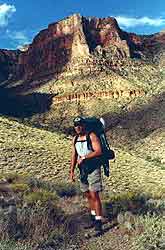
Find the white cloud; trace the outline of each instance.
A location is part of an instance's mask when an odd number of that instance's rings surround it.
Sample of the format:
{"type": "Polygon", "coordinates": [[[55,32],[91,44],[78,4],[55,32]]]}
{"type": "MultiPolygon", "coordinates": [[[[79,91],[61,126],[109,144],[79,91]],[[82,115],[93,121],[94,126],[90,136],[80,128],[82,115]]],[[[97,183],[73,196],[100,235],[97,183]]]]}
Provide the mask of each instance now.
{"type": "Polygon", "coordinates": [[[9,5],[5,3],[4,4],[0,4],[0,27],[3,27],[8,25],[9,18],[11,17],[14,12],[16,12],[16,9],[14,5],[9,5]]]}
{"type": "Polygon", "coordinates": [[[157,27],[160,26],[165,25],[165,18],[160,17],[158,18],[143,17],[139,18],[131,17],[119,16],[117,16],[115,17],[118,22],[120,26],[130,28],[130,27],[141,26],[153,26],[157,27]]]}
{"type": "Polygon", "coordinates": [[[8,37],[9,38],[11,39],[17,48],[18,48],[23,45],[28,44],[30,43],[29,39],[26,33],[26,31],[12,31],[8,30],[7,29],[6,34],[8,37]]]}

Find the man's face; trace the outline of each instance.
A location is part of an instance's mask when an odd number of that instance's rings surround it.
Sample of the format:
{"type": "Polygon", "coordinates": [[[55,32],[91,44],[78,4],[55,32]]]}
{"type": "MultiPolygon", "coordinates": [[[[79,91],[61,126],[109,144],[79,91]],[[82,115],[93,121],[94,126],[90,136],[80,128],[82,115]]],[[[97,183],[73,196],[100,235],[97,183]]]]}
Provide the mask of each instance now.
{"type": "Polygon", "coordinates": [[[74,128],[77,134],[83,134],[85,132],[85,128],[84,125],[80,124],[82,125],[78,125],[74,126],[74,128]]]}

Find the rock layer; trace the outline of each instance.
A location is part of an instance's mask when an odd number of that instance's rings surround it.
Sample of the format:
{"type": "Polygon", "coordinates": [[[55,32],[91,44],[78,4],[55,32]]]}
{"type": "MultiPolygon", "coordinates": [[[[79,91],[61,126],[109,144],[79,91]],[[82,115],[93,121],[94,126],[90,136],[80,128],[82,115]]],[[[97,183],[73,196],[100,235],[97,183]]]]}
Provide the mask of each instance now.
{"type": "Polygon", "coordinates": [[[62,96],[57,96],[53,98],[53,103],[56,104],[66,102],[76,102],[89,100],[95,98],[113,98],[117,99],[122,97],[125,98],[133,98],[143,96],[146,94],[144,90],[123,90],[117,91],[118,90],[114,91],[108,91],[92,92],[75,93],[71,94],[62,96]]]}

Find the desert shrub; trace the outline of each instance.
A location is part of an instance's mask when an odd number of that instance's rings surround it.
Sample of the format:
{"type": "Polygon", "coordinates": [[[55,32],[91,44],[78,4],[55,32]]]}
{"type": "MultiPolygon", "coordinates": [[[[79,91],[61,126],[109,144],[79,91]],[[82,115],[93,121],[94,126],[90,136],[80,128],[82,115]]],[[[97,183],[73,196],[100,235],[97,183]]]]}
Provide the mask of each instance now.
{"type": "Polygon", "coordinates": [[[46,204],[42,204],[35,203],[35,205],[31,206],[26,205],[18,210],[18,224],[20,224],[22,228],[23,233],[22,233],[24,238],[38,244],[39,243],[47,240],[49,236],[50,232],[52,232],[55,228],[59,228],[60,227],[60,223],[63,223],[64,217],[65,217],[63,211],[52,203],[51,202],[46,204]]]}
{"type": "Polygon", "coordinates": [[[157,166],[163,168],[161,169],[165,169],[163,167],[165,166],[163,165],[165,164],[161,163],[161,158],[160,157],[156,157],[154,158],[149,155],[147,155],[146,160],[153,163],[157,166]]]}
{"type": "Polygon", "coordinates": [[[28,244],[22,245],[24,244],[18,244],[18,243],[14,241],[9,240],[7,241],[0,241],[0,250],[33,250],[33,248],[28,244]]]}
{"type": "Polygon", "coordinates": [[[137,211],[139,212],[144,209],[144,207],[147,197],[141,194],[136,193],[138,192],[128,191],[130,192],[125,192],[117,194],[112,195],[108,195],[104,201],[103,204],[105,211],[106,215],[109,217],[116,217],[119,213],[129,211],[129,210],[132,211],[132,210],[137,212],[137,211]]]}
{"type": "Polygon", "coordinates": [[[136,192],[132,191],[133,192],[129,191],[127,192],[125,192],[117,194],[111,196],[111,201],[114,202],[112,201],[117,201],[126,200],[124,201],[135,200],[137,198],[138,194],[136,192]]]}
{"type": "Polygon", "coordinates": [[[135,250],[163,250],[165,246],[165,243],[163,243],[163,218],[162,218],[159,216],[147,214],[148,215],[137,217],[135,224],[135,230],[137,231],[137,235],[134,237],[133,241],[133,245],[135,250]]]}
{"type": "Polygon", "coordinates": [[[134,213],[135,214],[144,215],[148,213],[153,214],[159,215],[163,214],[165,207],[165,203],[164,199],[151,198],[150,196],[145,193],[129,192],[119,193],[121,194],[112,195],[108,195],[108,196],[104,198],[103,204],[105,212],[105,214],[109,217],[115,217],[120,213],[124,213],[128,211],[130,211],[134,213]]]}
{"type": "Polygon", "coordinates": [[[33,192],[32,192],[24,195],[24,201],[29,205],[37,205],[35,204],[43,205],[49,203],[47,202],[56,203],[58,199],[58,197],[56,193],[54,193],[44,190],[38,190],[33,192]]]}
{"type": "MultiPolygon", "coordinates": [[[[19,240],[18,242],[24,242],[24,238],[27,243],[31,244],[37,249],[36,247],[39,246],[43,249],[49,249],[50,245],[55,247],[68,244],[71,237],[70,232],[67,226],[68,224],[68,216],[64,214],[60,206],[58,206],[59,199],[58,195],[63,196],[71,196],[76,194],[77,190],[75,186],[71,184],[63,183],[57,184],[49,182],[39,180],[32,177],[21,177],[20,175],[15,174],[6,176],[8,177],[11,189],[15,195],[17,207],[17,224],[16,235],[19,240]]],[[[0,250],[18,250],[26,250],[27,245],[25,246],[19,245],[12,241],[1,241],[0,250]]],[[[72,228],[76,224],[71,222],[72,228]]],[[[31,250],[30,245],[27,249],[31,250]]],[[[1,239],[5,239],[2,236],[1,239]]]]}
{"type": "Polygon", "coordinates": [[[0,175],[0,179],[5,179],[7,182],[12,183],[18,180],[19,179],[19,175],[18,174],[14,172],[15,173],[4,173],[6,174],[2,173],[0,175]]]}
{"type": "Polygon", "coordinates": [[[149,212],[154,214],[159,215],[163,214],[165,210],[165,200],[163,199],[153,199],[151,198],[146,201],[146,207],[148,212],[149,210],[149,212]]]}
{"type": "Polygon", "coordinates": [[[28,190],[29,188],[28,184],[24,183],[12,183],[14,184],[10,184],[12,185],[10,186],[13,192],[24,192],[28,190]]]}
{"type": "Polygon", "coordinates": [[[63,196],[71,197],[75,195],[80,193],[80,191],[78,187],[79,186],[74,185],[76,184],[62,182],[57,184],[56,183],[55,189],[57,193],[60,197],[65,197],[63,196]]]}
{"type": "Polygon", "coordinates": [[[50,186],[49,182],[43,181],[39,179],[32,177],[31,176],[28,180],[28,182],[27,182],[30,188],[42,188],[48,190],[50,190],[50,186]]]}
{"type": "Polygon", "coordinates": [[[71,236],[69,234],[65,229],[64,226],[60,225],[62,226],[60,228],[56,228],[50,232],[50,233],[47,239],[39,244],[39,249],[56,249],[63,246],[64,248],[61,249],[65,249],[66,246],[69,242],[71,236]]]}
{"type": "Polygon", "coordinates": [[[71,183],[64,182],[56,183],[52,183],[47,181],[43,181],[38,179],[33,178],[29,178],[28,183],[28,184],[32,189],[35,188],[40,188],[47,191],[52,192],[56,192],[58,196],[62,197],[64,196],[71,197],[75,195],[80,193],[79,186],[71,183]]]}
{"type": "Polygon", "coordinates": [[[0,173],[0,180],[3,179],[7,181],[9,183],[13,183],[11,184],[18,183],[26,183],[29,177],[29,174],[27,173],[19,174],[15,172],[10,172],[8,173],[0,173]]]}

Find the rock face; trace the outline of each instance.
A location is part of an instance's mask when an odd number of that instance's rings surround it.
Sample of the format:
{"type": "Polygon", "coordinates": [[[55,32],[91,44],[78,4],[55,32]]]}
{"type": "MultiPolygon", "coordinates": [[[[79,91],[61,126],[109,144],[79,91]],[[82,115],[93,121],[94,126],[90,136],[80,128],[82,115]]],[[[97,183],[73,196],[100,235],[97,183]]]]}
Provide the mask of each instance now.
{"type": "Polygon", "coordinates": [[[74,57],[84,57],[89,55],[89,49],[86,43],[86,40],[83,32],[81,23],[83,19],[78,15],[74,15],[69,18],[61,21],[57,23],[51,24],[49,25],[48,29],[41,31],[34,39],[33,43],[29,48],[27,52],[23,53],[22,54],[19,59],[20,69],[20,73],[25,79],[40,77],[48,75],[54,73],[58,73],[62,72],[66,64],[74,57]]]}
{"type": "Polygon", "coordinates": [[[85,73],[97,70],[97,65],[105,61],[109,63],[114,61],[114,57],[117,60],[123,60],[124,58],[137,57],[145,57],[149,54],[151,56],[150,47],[154,52],[154,46],[155,42],[161,45],[163,44],[165,34],[163,33],[158,36],[139,36],[122,31],[119,27],[116,20],[112,17],[104,18],[87,18],[83,17],[78,14],[75,14],[67,18],[58,22],[50,24],[47,29],[43,30],[37,34],[32,43],[24,49],[21,49],[17,51],[0,50],[0,81],[3,81],[15,76],[16,79],[35,80],[49,76],[57,76],[65,73],[65,77],[70,74],[85,73]]]}
{"type": "Polygon", "coordinates": [[[114,46],[120,51],[121,57],[130,57],[129,48],[126,41],[122,39],[122,33],[115,19],[113,18],[107,18],[103,19],[97,18],[87,18],[81,17],[78,13],[68,18],[57,23],[50,24],[47,29],[40,32],[35,38],[32,44],[29,48],[28,51],[22,54],[19,59],[20,71],[26,79],[44,76],[51,74],[55,74],[63,72],[68,71],[78,62],[78,67],[80,71],[85,66],[89,58],[91,66],[94,60],[91,53],[98,49],[98,46],[100,46],[100,50],[108,48],[112,45],[114,46]]]}
{"type": "Polygon", "coordinates": [[[18,65],[19,51],[2,50],[0,50],[0,82],[4,81],[10,78],[14,78],[14,76],[18,69],[17,70],[18,65]]]}
{"type": "Polygon", "coordinates": [[[153,58],[153,61],[157,64],[162,68],[165,68],[165,31],[163,31],[151,36],[149,40],[148,37],[144,37],[143,45],[143,49],[145,56],[146,54],[148,58],[153,58]]]}

